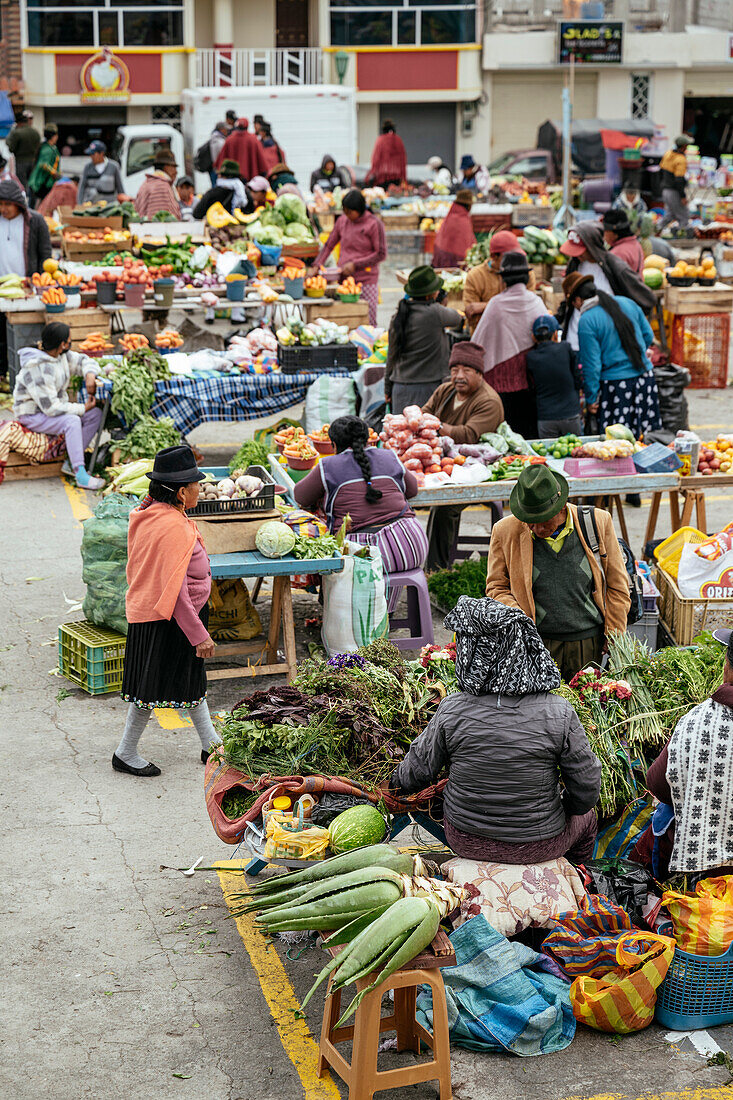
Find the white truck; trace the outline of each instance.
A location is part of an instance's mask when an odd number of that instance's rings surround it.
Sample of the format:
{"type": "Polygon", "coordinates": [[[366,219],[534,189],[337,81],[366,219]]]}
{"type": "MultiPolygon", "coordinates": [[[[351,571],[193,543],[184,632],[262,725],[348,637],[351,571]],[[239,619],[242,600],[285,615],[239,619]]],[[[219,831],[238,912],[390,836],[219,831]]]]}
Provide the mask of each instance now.
{"type": "MultiPolygon", "coordinates": [[[[191,159],[229,109],[234,110],[239,117],[248,117],[252,132],[254,114],[261,114],[271,125],[274,138],[284,151],[288,164],[304,191],[309,190],[310,174],[320,166],[324,154],[332,155],[337,165],[350,167],[355,165],[357,146],[356,102],[354,89],[335,85],[278,86],[183,89],[182,95],[182,127],[187,153],[191,159]]],[[[207,174],[195,173],[196,192],[201,192],[211,186],[207,174]]]]}

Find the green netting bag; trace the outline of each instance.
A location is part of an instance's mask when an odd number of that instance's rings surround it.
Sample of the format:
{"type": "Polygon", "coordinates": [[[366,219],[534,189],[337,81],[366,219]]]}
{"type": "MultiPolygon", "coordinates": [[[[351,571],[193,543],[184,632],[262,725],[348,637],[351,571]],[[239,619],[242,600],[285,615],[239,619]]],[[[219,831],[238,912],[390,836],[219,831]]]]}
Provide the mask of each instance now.
{"type": "Polygon", "coordinates": [[[128,632],[125,612],[127,549],[127,538],[129,514],[140,503],[136,498],[123,494],[110,494],[99,503],[92,517],[85,521],[81,549],[83,564],[82,580],[88,586],[82,609],[88,621],[124,634],[128,632]]]}

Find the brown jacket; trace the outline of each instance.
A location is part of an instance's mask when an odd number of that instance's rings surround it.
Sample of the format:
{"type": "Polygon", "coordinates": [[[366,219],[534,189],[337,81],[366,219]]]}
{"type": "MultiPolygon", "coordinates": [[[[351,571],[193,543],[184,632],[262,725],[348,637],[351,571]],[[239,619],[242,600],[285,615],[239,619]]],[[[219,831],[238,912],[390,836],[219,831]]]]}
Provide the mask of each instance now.
{"type": "Polygon", "coordinates": [[[439,418],[441,422],[449,427],[448,435],[458,443],[476,443],[484,433],[494,431],[504,419],[503,405],[497,392],[484,381],[477,391],[468,397],[458,409],[454,408],[453,403],[456,393],[452,382],[448,381],[438,387],[422,410],[425,413],[431,413],[439,418]]]}
{"type": "MultiPolygon", "coordinates": [[[[509,606],[518,607],[534,620],[535,608],[532,587],[533,553],[532,535],[528,526],[511,515],[497,523],[492,530],[489,548],[486,594],[509,606]]],[[[625,632],[630,604],[628,577],[623,556],[615,534],[611,515],[606,511],[595,509],[600,554],[603,565],[602,573],[578,526],[576,506],[568,504],[576,530],[588,558],[594,581],[594,601],[605,618],[605,635],[615,630],[625,632]]]]}
{"type": "MultiPolygon", "coordinates": [[[[491,262],[487,261],[468,271],[463,292],[463,309],[469,304],[477,303],[485,307],[491,299],[503,289],[503,281],[499,273],[490,267],[491,262]]],[[[470,331],[474,331],[483,313],[483,308],[472,315],[470,310],[467,315],[470,331]]],[[[536,290],[536,282],[534,270],[530,267],[528,290],[536,290]]]]}

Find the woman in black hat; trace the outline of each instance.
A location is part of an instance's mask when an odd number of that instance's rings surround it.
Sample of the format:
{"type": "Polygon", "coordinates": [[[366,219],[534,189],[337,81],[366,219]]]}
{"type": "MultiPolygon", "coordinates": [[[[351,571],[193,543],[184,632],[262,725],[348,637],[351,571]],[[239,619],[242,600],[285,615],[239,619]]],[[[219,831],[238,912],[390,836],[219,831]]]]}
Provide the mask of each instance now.
{"type": "Polygon", "coordinates": [[[438,300],[443,290],[442,279],[432,267],[425,265],[412,270],[405,284],[405,294],[389,325],[389,347],[385,370],[385,398],[394,414],[400,414],[410,405],[423,406],[448,374],[450,344],[446,329],[459,327],[462,316],[455,310],[442,305],[438,300]]]}
{"type": "Polygon", "coordinates": [[[198,502],[202,475],[190,446],[183,445],[160,450],[155,459],[148,495],[129,517],[126,613],[129,624],[121,696],[130,703],[123,737],[112,759],[113,769],[141,777],[160,775],[160,769],[138,754],[137,747],[154,707],[167,707],[188,712],[201,739],[201,760],[205,763],[212,747],[219,739],[213,726],[206,701],[206,680],[204,659],[214,654],[214,643],[208,632],[208,599],[211,588],[210,562],[196,525],[185,513],[198,502]]]}

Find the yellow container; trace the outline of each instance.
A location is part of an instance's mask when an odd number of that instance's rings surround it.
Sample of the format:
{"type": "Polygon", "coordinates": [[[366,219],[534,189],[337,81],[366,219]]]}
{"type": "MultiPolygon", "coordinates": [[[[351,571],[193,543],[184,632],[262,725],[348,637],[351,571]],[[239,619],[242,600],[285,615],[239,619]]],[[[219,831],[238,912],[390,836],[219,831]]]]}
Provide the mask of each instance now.
{"type": "Polygon", "coordinates": [[[661,570],[676,580],[678,573],[683,547],[688,543],[698,544],[706,540],[708,536],[697,529],[687,526],[680,528],[656,547],[654,551],[654,556],[658,563],[661,570]]]}

